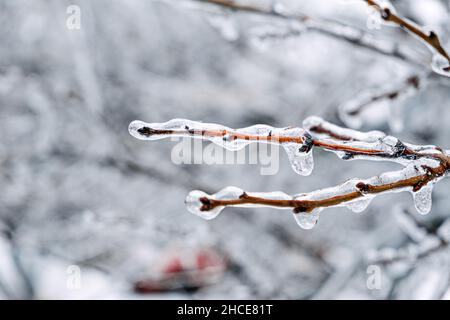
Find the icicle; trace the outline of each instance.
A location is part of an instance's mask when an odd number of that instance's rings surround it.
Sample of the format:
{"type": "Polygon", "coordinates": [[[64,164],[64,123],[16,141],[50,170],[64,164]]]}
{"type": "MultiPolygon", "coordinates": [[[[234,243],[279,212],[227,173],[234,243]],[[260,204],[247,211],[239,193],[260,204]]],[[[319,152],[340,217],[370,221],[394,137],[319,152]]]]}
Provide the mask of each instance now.
{"type": "Polygon", "coordinates": [[[369,205],[373,199],[373,196],[365,195],[367,196],[365,196],[361,198],[347,203],[346,206],[348,208],[353,212],[356,213],[360,213],[364,211],[369,205]]]}
{"type": "Polygon", "coordinates": [[[300,152],[298,144],[292,144],[283,144],[283,148],[284,148],[287,154],[293,170],[300,175],[306,176],[310,175],[313,170],[314,164],[312,153],[311,151],[305,154],[300,152]]]}
{"type": "Polygon", "coordinates": [[[305,130],[298,128],[290,128],[285,128],[277,132],[280,136],[285,137],[302,137],[306,140],[303,144],[287,142],[282,144],[284,149],[286,152],[290,161],[292,167],[295,172],[300,175],[306,176],[310,175],[314,167],[314,163],[312,153],[312,139],[309,135],[305,133],[305,130]]]}
{"type": "Polygon", "coordinates": [[[424,186],[419,190],[414,192],[414,190],[412,193],[416,210],[421,214],[423,215],[427,214],[431,211],[432,203],[432,193],[433,187],[432,183],[428,183],[430,184],[424,186]]]}
{"type": "Polygon", "coordinates": [[[323,210],[320,208],[312,211],[313,212],[306,213],[300,212],[302,213],[294,213],[293,215],[298,225],[303,229],[308,230],[313,228],[317,223],[320,216],[320,212],[323,210]]]}

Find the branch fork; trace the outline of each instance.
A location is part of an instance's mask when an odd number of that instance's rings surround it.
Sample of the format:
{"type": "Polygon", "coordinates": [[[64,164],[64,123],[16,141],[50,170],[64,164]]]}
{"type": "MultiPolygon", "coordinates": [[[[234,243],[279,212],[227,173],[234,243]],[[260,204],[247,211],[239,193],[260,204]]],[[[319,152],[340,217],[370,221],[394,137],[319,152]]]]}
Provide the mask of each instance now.
{"type": "Polygon", "coordinates": [[[415,205],[419,213],[426,214],[431,210],[431,194],[434,183],[447,176],[450,169],[450,159],[449,152],[435,146],[421,146],[405,143],[396,138],[377,131],[366,133],[337,126],[316,117],[310,117],[305,120],[302,128],[289,127],[285,128],[275,128],[265,125],[260,125],[239,129],[232,129],[221,125],[204,123],[181,119],[172,120],[165,123],[148,123],[137,121],[132,122],[129,129],[132,136],[144,140],[154,140],[174,136],[178,136],[208,140],[228,149],[236,151],[243,148],[250,143],[268,143],[277,144],[285,148],[295,172],[306,176],[313,170],[312,148],[317,148],[332,152],[344,160],[391,161],[405,166],[402,170],[384,173],[378,176],[367,179],[353,179],[337,186],[297,195],[290,195],[280,192],[259,193],[245,191],[235,187],[228,187],[215,194],[210,195],[198,190],[193,191],[186,197],[186,204],[189,211],[206,219],[215,218],[225,207],[271,207],[281,209],[291,209],[299,225],[306,229],[312,228],[316,223],[320,213],[324,208],[345,206],[356,212],[362,212],[375,196],[386,193],[408,191],[413,194],[415,205]]]}

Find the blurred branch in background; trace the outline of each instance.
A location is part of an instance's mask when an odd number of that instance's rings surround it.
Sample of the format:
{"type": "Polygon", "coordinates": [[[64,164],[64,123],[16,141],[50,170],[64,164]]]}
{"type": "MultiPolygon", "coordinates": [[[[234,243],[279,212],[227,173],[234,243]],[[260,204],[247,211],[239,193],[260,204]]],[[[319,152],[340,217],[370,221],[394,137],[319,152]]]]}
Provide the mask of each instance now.
{"type": "MultiPolygon", "coordinates": [[[[365,48],[377,53],[405,61],[414,64],[418,63],[406,54],[400,45],[384,40],[375,39],[371,34],[361,29],[344,24],[337,21],[315,18],[302,13],[293,13],[286,11],[280,3],[276,2],[271,6],[265,7],[253,5],[240,4],[240,2],[231,0],[191,0],[197,2],[201,2],[214,5],[235,11],[239,11],[256,14],[297,22],[299,25],[307,30],[315,31],[347,42],[354,45],[365,48]]],[[[298,32],[294,29],[294,33],[298,32]]]]}

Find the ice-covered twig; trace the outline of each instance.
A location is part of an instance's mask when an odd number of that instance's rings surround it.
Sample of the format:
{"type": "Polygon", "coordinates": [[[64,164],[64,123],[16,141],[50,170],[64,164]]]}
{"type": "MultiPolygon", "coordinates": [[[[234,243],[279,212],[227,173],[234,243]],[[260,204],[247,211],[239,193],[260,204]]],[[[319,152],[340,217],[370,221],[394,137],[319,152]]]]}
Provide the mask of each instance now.
{"type": "Polygon", "coordinates": [[[135,138],[146,140],[152,140],[161,139],[167,137],[183,137],[196,138],[210,141],[232,151],[238,151],[253,142],[276,144],[282,145],[287,152],[293,168],[298,174],[305,175],[309,175],[313,168],[312,156],[311,152],[312,146],[312,137],[304,130],[300,128],[289,127],[285,128],[275,128],[265,125],[257,125],[245,128],[235,130],[221,125],[204,123],[182,119],[176,119],[163,123],[156,123],[150,124],[140,121],[135,121],[130,124],[129,131],[135,138]]]}
{"type": "Polygon", "coordinates": [[[415,75],[409,77],[400,84],[396,85],[392,84],[383,88],[375,90],[371,89],[364,91],[353,98],[345,102],[339,106],[338,111],[339,118],[343,121],[346,126],[354,129],[358,129],[369,123],[377,125],[381,123],[388,123],[393,131],[401,131],[403,124],[400,116],[402,104],[406,99],[419,92],[427,83],[427,79],[432,73],[422,76],[415,75]]]}
{"type": "MultiPolygon", "coordinates": [[[[398,44],[387,41],[383,41],[376,39],[370,34],[361,29],[356,28],[333,20],[327,20],[312,17],[303,13],[298,12],[294,13],[286,12],[286,10],[280,10],[277,5],[268,7],[246,4],[242,4],[232,0],[193,0],[193,1],[216,5],[229,10],[251,13],[271,17],[298,22],[307,30],[315,31],[331,37],[345,41],[351,44],[371,50],[380,54],[393,57],[414,64],[419,63],[404,53],[404,52],[398,44]]],[[[293,33],[298,34],[297,29],[293,33]]]]}
{"type": "Polygon", "coordinates": [[[409,20],[400,16],[396,13],[395,9],[390,3],[385,1],[381,2],[377,0],[364,0],[368,5],[377,10],[384,22],[391,25],[395,25],[409,32],[421,41],[434,53],[432,65],[432,69],[437,73],[445,76],[450,77],[450,57],[449,55],[442,45],[438,35],[433,31],[428,31],[409,20]]]}
{"type": "Polygon", "coordinates": [[[250,206],[282,208],[291,208],[297,221],[302,228],[311,228],[315,223],[321,210],[328,207],[345,206],[357,212],[363,211],[376,195],[391,192],[409,191],[413,193],[416,207],[419,212],[425,214],[431,210],[431,195],[433,184],[448,174],[450,167],[450,155],[436,146],[418,146],[401,142],[400,140],[377,131],[365,133],[336,126],[317,117],[310,117],[304,121],[303,128],[288,127],[284,128],[274,128],[263,124],[240,129],[232,129],[221,125],[204,123],[180,119],[171,120],[165,123],[147,123],[140,121],[134,121],[130,124],[129,131],[134,137],[144,140],[155,140],[173,136],[197,138],[211,141],[228,149],[236,151],[253,142],[280,144],[286,151],[294,169],[298,174],[307,175],[311,173],[313,166],[312,149],[315,147],[336,153],[341,159],[348,160],[359,159],[397,162],[405,166],[403,170],[385,173],[369,179],[352,179],[338,186],[303,194],[290,196],[281,192],[265,193],[246,192],[238,188],[228,187],[213,195],[209,195],[201,191],[193,191],[187,196],[186,203],[190,211],[206,219],[215,218],[226,206],[235,206],[246,207],[250,206]]]}
{"type": "Polygon", "coordinates": [[[402,228],[415,243],[409,243],[405,246],[398,249],[390,248],[384,248],[370,254],[367,261],[372,264],[389,264],[401,261],[409,261],[413,263],[419,260],[427,257],[435,253],[448,247],[450,238],[449,234],[450,228],[450,220],[448,219],[443,222],[437,229],[430,229],[421,223],[407,210],[403,208],[397,213],[397,218],[402,228]]]}
{"type": "MultiPolygon", "coordinates": [[[[302,13],[290,13],[283,10],[278,10],[277,6],[265,7],[247,4],[242,4],[232,0],[194,0],[194,1],[212,4],[232,10],[246,12],[276,17],[300,22],[307,29],[316,31],[374,51],[382,54],[398,58],[402,60],[417,63],[407,55],[400,49],[398,44],[385,43],[375,39],[369,34],[363,31],[335,21],[315,18],[302,13]]],[[[449,77],[450,75],[450,56],[444,48],[437,34],[432,31],[427,31],[413,22],[396,14],[394,7],[386,1],[381,2],[374,0],[363,0],[379,14],[381,18],[386,24],[397,26],[407,31],[412,34],[426,45],[433,53],[433,60],[431,66],[433,71],[438,74],[449,77]]]]}

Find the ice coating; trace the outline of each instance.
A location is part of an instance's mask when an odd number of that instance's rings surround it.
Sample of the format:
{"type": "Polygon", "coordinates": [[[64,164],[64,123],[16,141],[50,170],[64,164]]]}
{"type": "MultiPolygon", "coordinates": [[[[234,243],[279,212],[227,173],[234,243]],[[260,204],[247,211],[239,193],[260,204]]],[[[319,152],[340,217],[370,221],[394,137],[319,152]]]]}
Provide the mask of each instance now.
{"type": "Polygon", "coordinates": [[[362,132],[337,126],[317,117],[308,117],[303,124],[305,129],[312,133],[315,139],[315,146],[334,153],[343,160],[360,160],[383,161],[389,161],[401,164],[407,166],[414,162],[433,167],[439,165],[439,160],[434,157],[438,154],[443,154],[443,151],[435,146],[418,146],[408,143],[404,143],[395,137],[387,135],[379,131],[362,132]]]}
{"type": "Polygon", "coordinates": [[[379,0],[377,1],[368,1],[368,3],[371,9],[370,12],[370,17],[374,26],[372,27],[376,27],[376,25],[382,25],[394,27],[398,25],[397,24],[386,19],[388,13],[395,14],[396,14],[396,12],[395,8],[391,3],[390,1],[386,0],[379,0]]]}
{"type": "Polygon", "coordinates": [[[295,172],[300,175],[306,176],[310,175],[314,167],[314,163],[313,156],[311,151],[305,153],[300,151],[298,145],[289,143],[290,144],[284,144],[283,147],[287,154],[292,167],[295,172]]]}
{"type": "Polygon", "coordinates": [[[404,102],[415,93],[423,86],[424,79],[417,76],[411,76],[402,85],[392,86],[375,90],[373,89],[365,91],[351,99],[341,104],[338,108],[338,112],[339,118],[343,121],[346,126],[354,129],[358,129],[364,126],[381,126],[388,123],[391,129],[396,132],[401,131],[403,127],[402,114],[404,102]]]}
{"type": "Polygon", "coordinates": [[[408,191],[412,193],[417,211],[423,215],[431,211],[433,185],[442,178],[448,176],[450,169],[449,152],[432,145],[421,146],[405,143],[394,137],[378,131],[362,132],[337,126],[317,117],[308,117],[303,124],[305,129],[295,127],[275,128],[265,125],[257,125],[235,130],[224,126],[181,119],[176,119],[163,123],[147,123],[140,121],[133,121],[128,128],[134,137],[145,140],[153,140],[175,136],[208,140],[232,151],[240,150],[250,143],[258,142],[282,145],[287,153],[292,166],[297,173],[308,174],[313,170],[312,150],[313,146],[333,152],[345,160],[362,159],[374,161],[391,161],[401,164],[405,167],[400,171],[386,172],[368,179],[351,179],[340,185],[293,196],[280,192],[246,192],[236,187],[228,187],[212,195],[196,190],[191,192],[186,198],[186,206],[189,211],[205,219],[213,219],[227,206],[243,207],[268,207],[293,210],[296,222],[305,230],[314,227],[322,210],[331,207],[345,207],[354,212],[363,212],[374,198],[380,194],[408,191]]]}
{"type": "Polygon", "coordinates": [[[189,193],[186,198],[185,201],[186,208],[193,214],[198,216],[206,220],[210,220],[216,218],[224,208],[223,206],[208,210],[204,210],[201,208],[205,205],[201,200],[209,197],[209,195],[202,191],[194,190],[189,193]]]}
{"type": "Polygon", "coordinates": [[[446,57],[439,53],[435,53],[433,56],[431,64],[432,70],[437,73],[444,76],[449,77],[450,77],[450,63],[446,57]]]}
{"type": "Polygon", "coordinates": [[[354,201],[350,201],[346,206],[348,208],[353,212],[356,213],[360,213],[366,210],[369,205],[374,197],[372,196],[366,196],[364,197],[363,197],[354,201]]]}
{"type": "Polygon", "coordinates": [[[393,5],[389,1],[383,0],[366,0],[366,1],[372,9],[371,20],[375,22],[375,28],[379,25],[387,25],[400,27],[405,30],[419,41],[423,43],[432,53],[433,57],[431,65],[432,70],[438,74],[448,77],[450,76],[450,57],[449,55],[441,44],[441,41],[436,33],[428,28],[420,26],[408,19],[398,16],[393,5]]]}
{"type": "Polygon", "coordinates": [[[291,196],[281,192],[269,192],[265,193],[247,192],[235,187],[228,187],[215,194],[209,195],[200,191],[192,191],[185,200],[189,211],[205,219],[211,219],[217,216],[227,206],[244,207],[271,207],[281,209],[291,209],[294,213],[295,221],[304,229],[312,229],[318,221],[320,212],[324,209],[330,207],[345,207],[356,213],[364,211],[376,195],[397,192],[409,191],[413,193],[415,206],[419,213],[426,214],[431,211],[431,197],[433,185],[441,177],[425,182],[425,185],[417,187],[418,183],[422,183],[429,173],[426,167],[410,165],[402,170],[384,173],[378,176],[367,179],[351,179],[340,185],[334,187],[326,188],[307,193],[291,196]]]}
{"type": "Polygon", "coordinates": [[[207,140],[231,151],[238,151],[255,142],[261,143],[278,144],[282,146],[286,152],[291,163],[293,170],[300,175],[310,175],[313,169],[312,146],[312,141],[309,135],[304,129],[292,127],[280,128],[276,128],[265,125],[256,125],[239,129],[233,129],[217,124],[205,123],[183,119],[174,119],[164,123],[147,123],[137,120],[130,123],[129,127],[129,131],[132,136],[141,140],[156,140],[171,137],[186,137],[207,140]]]}
{"type": "Polygon", "coordinates": [[[331,132],[335,135],[342,137],[346,140],[351,141],[374,142],[386,136],[386,134],[380,131],[361,132],[353,129],[343,128],[328,122],[319,117],[315,116],[310,116],[303,121],[303,129],[314,132],[317,136],[322,137],[330,137],[329,132],[331,132]],[[323,129],[321,131],[317,131],[317,128],[323,129]],[[325,130],[328,133],[324,133],[325,130]]]}
{"type": "MultiPolygon", "coordinates": [[[[281,192],[260,193],[256,192],[244,192],[243,190],[236,187],[227,187],[216,193],[211,195],[205,193],[197,190],[190,192],[186,199],[186,205],[188,210],[192,213],[199,216],[204,219],[209,220],[215,218],[226,206],[245,207],[251,207],[272,206],[269,204],[263,204],[246,202],[238,203],[234,202],[246,197],[248,198],[263,199],[267,201],[278,200],[287,201],[291,201],[296,198],[281,192]],[[211,206],[216,201],[221,201],[221,205],[215,206],[211,206]]],[[[310,212],[294,213],[295,221],[304,229],[310,229],[314,227],[317,222],[321,208],[310,212]]],[[[279,209],[292,209],[291,206],[281,207],[274,204],[272,207],[279,209]]]]}
{"type": "MultiPolygon", "coordinates": [[[[241,199],[244,195],[250,197],[259,198],[263,198],[267,200],[291,200],[294,198],[282,192],[259,193],[255,192],[245,192],[241,189],[236,187],[229,186],[214,194],[210,195],[202,191],[196,190],[190,192],[185,201],[187,209],[192,213],[206,220],[210,220],[218,216],[223,209],[227,206],[246,207],[261,207],[261,205],[256,203],[243,203],[233,204],[233,201],[241,199]],[[225,204],[212,207],[210,204],[217,200],[225,202],[223,203],[225,204]],[[224,203],[228,202],[228,204],[224,203]]],[[[282,207],[272,206],[275,208],[283,209],[282,207]]]]}

